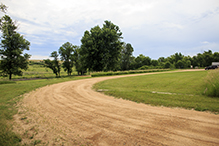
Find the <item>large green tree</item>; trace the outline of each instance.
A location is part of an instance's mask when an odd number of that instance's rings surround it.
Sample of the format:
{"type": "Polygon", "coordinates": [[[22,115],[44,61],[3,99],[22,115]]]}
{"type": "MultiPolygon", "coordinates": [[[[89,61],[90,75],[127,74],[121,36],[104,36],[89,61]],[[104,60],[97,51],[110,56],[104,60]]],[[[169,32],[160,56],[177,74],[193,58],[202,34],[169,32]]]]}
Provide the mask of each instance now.
{"type": "Polygon", "coordinates": [[[62,64],[65,71],[67,71],[68,75],[71,75],[73,66],[74,64],[74,57],[73,52],[74,54],[74,49],[78,47],[76,46],[75,46],[68,42],[64,43],[61,47],[60,46],[59,53],[61,57],[62,62],[63,60],[63,64],[62,64]]]}
{"type": "Polygon", "coordinates": [[[78,73],[78,75],[83,75],[86,71],[87,70],[85,66],[84,65],[85,60],[84,60],[82,55],[80,55],[80,51],[81,51],[80,47],[77,47],[74,51],[74,59],[75,67],[78,73]]]}
{"type": "Polygon", "coordinates": [[[124,43],[121,53],[121,70],[129,70],[130,68],[130,66],[133,60],[133,58],[132,54],[134,50],[130,43],[124,44],[126,43],[124,43]]]}
{"type": "Polygon", "coordinates": [[[101,29],[99,26],[96,26],[89,31],[85,31],[84,35],[81,40],[82,45],[81,46],[81,54],[85,60],[85,67],[92,71],[100,71],[117,70],[119,67],[119,61],[121,53],[122,45],[123,44],[121,41],[122,37],[122,33],[119,28],[119,27],[115,25],[111,22],[106,20],[101,29]]]}
{"type": "Polygon", "coordinates": [[[136,69],[141,67],[145,65],[148,66],[152,65],[151,64],[151,58],[147,56],[144,56],[143,54],[139,54],[141,55],[137,56],[135,60],[136,64],[136,69]]]}
{"type": "Polygon", "coordinates": [[[53,57],[55,59],[51,60],[50,59],[44,60],[45,64],[45,66],[53,70],[53,73],[56,74],[56,77],[60,76],[58,77],[60,77],[61,66],[59,62],[58,57],[59,56],[57,52],[58,51],[53,51],[55,52],[52,52],[50,57],[53,57]]]}
{"type": "Polygon", "coordinates": [[[1,40],[1,45],[0,54],[1,58],[0,69],[0,74],[4,76],[9,76],[9,79],[11,79],[13,74],[16,75],[22,75],[22,69],[26,70],[28,67],[28,60],[30,57],[30,55],[26,53],[24,55],[23,52],[25,50],[29,50],[29,48],[30,42],[25,39],[24,38],[22,35],[17,32],[16,33],[17,27],[16,25],[8,15],[4,15],[0,20],[0,29],[2,33],[1,40]]]}

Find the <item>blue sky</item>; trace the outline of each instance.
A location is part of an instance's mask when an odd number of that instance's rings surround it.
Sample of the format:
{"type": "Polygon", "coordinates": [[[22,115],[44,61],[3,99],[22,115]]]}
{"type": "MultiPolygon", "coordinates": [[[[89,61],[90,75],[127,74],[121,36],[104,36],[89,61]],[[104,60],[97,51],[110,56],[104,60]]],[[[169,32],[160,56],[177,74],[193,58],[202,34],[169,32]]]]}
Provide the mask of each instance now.
{"type": "Polygon", "coordinates": [[[80,46],[81,42],[80,41],[85,31],[88,30],[97,25],[102,26],[105,20],[108,20],[119,26],[123,34],[123,41],[132,44],[134,51],[133,55],[137,57],[140,53],[153,59],[157,59],[160,57],[167,57],[177,52],[180,52],[184,55],[194,56],[198,53],[202,53],[210,49],[214,52],[219,52],[219,0],[79,0],[7,0],[2,0],[1,2],[9,7],[7,14],[11,16],[13,20],[16,20],[19,27],[18,32],[24,35],[27,40],[31,42],[30,51],[27,52],[32,55],[31,59],[47,59],[53,51],[57,51],[61,45],[67,42],[80,46]]]}

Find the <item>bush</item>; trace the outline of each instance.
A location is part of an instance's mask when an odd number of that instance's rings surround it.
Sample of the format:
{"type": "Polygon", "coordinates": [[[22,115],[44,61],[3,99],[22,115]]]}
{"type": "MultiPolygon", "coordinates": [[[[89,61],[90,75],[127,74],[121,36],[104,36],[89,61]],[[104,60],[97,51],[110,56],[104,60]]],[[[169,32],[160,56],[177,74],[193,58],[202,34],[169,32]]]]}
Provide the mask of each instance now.
{"type": "Polygon", "coordinates": [[[139,70],[144,70],[149,69],[149,66],[145,65],[141,67],[140,66],[139,70]]]}
{"type": "Polygon", "coordinates": [[[214,69],[216,70],[211,70],[209,71],[207,76],[206,79],[206,88],[205,93],[207,96],[214,97],[219,97],[219,69],[214,69]]]}

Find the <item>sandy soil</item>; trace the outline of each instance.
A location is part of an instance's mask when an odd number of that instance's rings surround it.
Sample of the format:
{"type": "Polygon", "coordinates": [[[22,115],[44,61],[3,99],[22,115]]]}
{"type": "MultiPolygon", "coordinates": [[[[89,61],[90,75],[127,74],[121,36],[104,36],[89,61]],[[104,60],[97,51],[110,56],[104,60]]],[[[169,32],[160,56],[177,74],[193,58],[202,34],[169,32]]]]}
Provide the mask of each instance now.
{"type": "MultiPolygon", "coordinates": [[[[29,144],[38,143],[45,145],[93,145],[97,146],[118,145],[136,146],[151,145],[195,145],[199,146],[204,145],[219,145],[219,115],[215,115],[210,113],[176,108],[158,107],[142,104],[120,99],[116,99],[112,97],[104,95],[91,89],[93,84],[105,80],[125,76],[114,76],[112,77],[104,77],[65,82],[44,87],[27,94],[19,105],[19,112],[15,117],[14,130],[22,135],[23,143],[29,144]]],[[[136,75],[128,75],[132,76],[136,75]]]]}

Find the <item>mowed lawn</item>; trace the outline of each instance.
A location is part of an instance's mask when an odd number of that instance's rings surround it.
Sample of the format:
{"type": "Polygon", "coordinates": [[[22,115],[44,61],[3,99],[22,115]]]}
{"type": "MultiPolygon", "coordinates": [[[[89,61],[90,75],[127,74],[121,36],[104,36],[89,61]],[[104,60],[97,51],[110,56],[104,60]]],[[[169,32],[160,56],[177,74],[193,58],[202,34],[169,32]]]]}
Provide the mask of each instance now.
{"type": "Polygon", "coordinates": [[[103,93],[116,97],[134,101],[139,103],[143,103],[157,106],[178,107],[189,109],[194,109],[200,111],[210,111],[215,113],[219,113],[219,98],[209,97],[203,94],[206,88],[206,83],[205,79],[208,73],[207,71],[198,71],[194,72],[180,72],[160,74],[130,77],[120,78],[116,79],[108,80],[98,83],[93,87],[96,89],[108,89],[103,93]]]}

